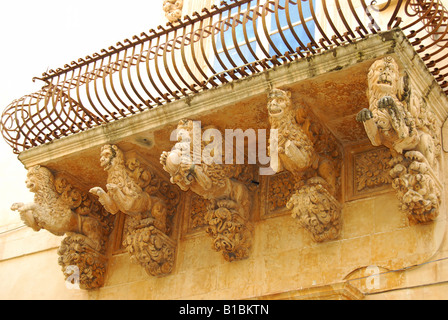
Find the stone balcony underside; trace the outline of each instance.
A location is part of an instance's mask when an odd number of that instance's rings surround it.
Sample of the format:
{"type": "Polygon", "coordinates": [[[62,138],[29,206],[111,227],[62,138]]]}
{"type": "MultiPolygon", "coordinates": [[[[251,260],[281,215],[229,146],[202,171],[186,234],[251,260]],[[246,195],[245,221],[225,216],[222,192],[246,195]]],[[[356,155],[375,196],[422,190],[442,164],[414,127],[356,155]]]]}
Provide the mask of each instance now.
{"type": "MultiPolygon", "coordinates": [[[[356,157],[350,152],[361,145],[362,152],[373,149],[363,125],[356,121],[356,116],[361,109],[369,107],[367,74],[374,61],[385,56],[392,56],[398,63],[400,68],[406,71],[416,91],[421,93],[431,103],[429,107],[441,124],[448,115],[446,96],[402,33],[398,29],[376,35],[350,45],[338,47],[330,51],[283,65],[255,76],[238,81],[156,108],[25,151],[18,156],[27,169],[37,165],[45,166],[55,173],[64,172],[79,179],[81,183],[89,188],[100,186],[104,188],[108,180],[108,176],[101,166],[99,159],[102,147],[107,144],[117,146],[126,155],[137,154],[162,179],[169,183],[170,177],[159,162],[163,151],[172,150],[175,141],[170,141],[170,136],[181,119],[201,121],[203,128],[212,125],[222,132],[226,129],[271,129],[267,107],[268,93],[275,88],[289,91],[294,106],[302,106],[311,112],[313,117],[334,136],[343,151],[344,170],[351,166],[345,162],[356,157]]],[[[414,247],[404,247],[399,260],[393,250],[378,250],[385,254],[373,262],[380,264],[386,270],[405,267],[426,261],[436,252],[445,229],[445,213],[434,224],[422,230],[401,227],[404,235],[413,239],[424,233],[429,242],[424,244],[425,251],[414,255],[414,247]]],[[[255,177],[260,183],[256,203],[249,220],[263,219],[263,205],[260,200],[267,192],[266,181],[271,178],[255,177]],[[259,213],[253,214],[258,209],[259,213]]],[[[354,174],[342,172],[342,194],[337,196],[339,202],[345,205],[345,201],[362,198],[362,195],[347,191],[354,174]]],[[[368,265],[349,262],[341,268],[341,274],[347,275],[368,265]]],[[[188,211],[186,206],[193,201],[193,193],[182,194],[185,204],[176,212],[186,216],[188,211]]],[[[181,239],[175,235],[189,228],[178,224],[172,234],[172,239],[181,239]]],[[[327,252],[339,246],[313,247],[317,252],[327,252]]],[[[384,244],[389,242],[388,234],[383,233],[378,241],[384,244]]],[[[174,219],[174,224],[187,221],[184,217],[174,219]]],[[[347,278],[340,277],[331,281],[339,282],[347,278]]],[[[261,239],[259,235],[254,235],[253,242],[261,239]]],[[[392,246],[401,244],[401,240],[396,242],[391,241],[392,246]]],[[[444,202],[439,212],[444,212],[444,202]]],[[[348,219],[353,218],[348,212],[348,219]]],[[[418,244],[423,237],[417,239],[418,244]]],[[[183,253],[177,253],[181,258],[183,253]]]]}
{"type": "MultiPolygon", "coordinates": [[[[63,171],[76,175],[90,184],[100,184],[106,181],[105,174],[99,164],[98,157],[101,147],[105,144],[117,144],[124,152],[134,150],[157,168],[161,152],[171,148],[170,134],[176,127],[178,121],[183,118],[202,121],[203,126],[213,125],[220,129],[269,129],[266,106],[267,94],[273,87],[291,90],[293,103],[309,108],[314,114],[334,135],[342,145],[355,144],[367,139],[364,129],[355,119],[360,109],[368,106],[367,91],[367,72],[374,59],[389,54],[397,56],[400,63],[416,63],[410,70],[427,69],[415,53],[406,38],[398,31],[390,31],[373,36],[352,45],[336,48],[330,51],[285,65],[255,76],[228,84],[148,111],[70,136],[24,151],[19,155],[19,159],[27,168],[38,164],[46,166],[58,172],[63,171]]],[[[444,96],[430,74],[416,75],[421,78],[418,82],[431,89],[428,95],[444,96]]],[[[440,119],[445,119],[445,110],[433,110],[440,119]]]]}

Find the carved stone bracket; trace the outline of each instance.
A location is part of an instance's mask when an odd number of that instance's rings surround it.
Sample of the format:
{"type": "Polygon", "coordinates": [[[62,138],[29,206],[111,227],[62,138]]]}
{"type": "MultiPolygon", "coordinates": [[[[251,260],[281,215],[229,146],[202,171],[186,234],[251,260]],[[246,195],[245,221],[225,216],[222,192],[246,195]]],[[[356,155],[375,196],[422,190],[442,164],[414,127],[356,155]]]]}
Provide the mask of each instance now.
{"type": "Polygon", "coordinates": [[[79,284],[81,289],[93,289],[103,286],[107,261],[105,254],[108,236],[112,228],[112,220],[106,212],[102,211],[101,207],[93,197],[77,188],[68,180],[74,180],[62,174],[54,176],[49,169],[41,166],[35,166],[28,170],[26,185],[35,195],[34,202],[29,204],[17,203],[13,204],[11,209],[17,211],[26,225],[37,231],[44,229],[58,236],[66,235],[58,251],[60,264],[66,277],[70,276],[72,272],[68,270],[72,267],[78,268],[79,284]]]}
{"type": "Polygon", "coordinates": [[[392,155],[390,175],[392,179],[392,187],[396,190],[402,209],[407,213],[411,223],[421,223],[434,220],[438,215],[441,202],[442,186],[439,175],[441,146],[439,128],[435,115],[428,109],[425,99],[417,93],[412,91],[411,85],[407,74],[401,75],[398,64],[389,56],[373,62],[368,74],[369,98],[369,107],[360,111],[357,116],[357,120],[363,123],[368,137],[374,146],[384,145],[390,149],[392,155]]]}
{"type": "Polygon", "coordinates": [[[154,276],[163,276],[171,273],[173,269],[176,247],[176,243],[164,233],[158,229],[152,224],[145,221],[136,221],[132,218],[130,218],[133,222],[131,227],[128,229],[129,233],[125,238],[123,242],[124,247],[126,248],[131,257],[131,261],[138,263],[143,266],[148,274],[154,276]]]}
{"type": "Polygon", "coordinates": [[[108,172],[107,186],[107,192],[100,187],[91,188],[90,192],[98,196],[100,201],[108,211],[114,214],[121,212],[127,214],[128,228],[123,244],[131,256],[131,260],[140,263],[149,275],[156,276],[165,275],[170,273],[174,264],[175,250],[176,246],[174,241],[169,236],[172,230],[172,222],[179,199],[177,191],[172,189],[170,184],[157,177],[150,169],[134,156],[126,160],[122,151],[116,145],[105,145],[101,152],[101,166],[108,172]]]}
{"type": "MultiPolygon", "coordinates": [[[[222,252],[225,259],[231,261],[247,258],[251,247],[252,230],[249,220],[252,202],[248,186],[251,179],[246,166],[227,164],[223,161],[211,161],[207,163],[200,158],[200,163],[192,163],[196,152],[203,152],[207,141],[194,139],[194,122],[190,120],[181,120],[178,125],[178,141],[170,152],[163,152],[160,159],[164,169],[170,174],[172,183],[177,185],[184,191],[190,190],[209,201],[207,212],[204,217],[207,225],[206,232],[213,238],[213,249],[222,252]]],[[[204,136],[200,127],[198,132],[201,138],[204,136]]]]}
{"type": "MultiPolygon", "coordinates": [[[[303,107],[293,108],[290,92],[277,89],[272,89],[268,96],[268,110],[271,129],[278,129],[278,140],[274,142],[277,146],[278,162],[271,160],[271,167],[276,173],[286,170],[292,174],[295,180],[294,189],[287,203],[287,207],[292,210],[292,217],[297,218],[302,226],[311,233],[314,240],[319,242],[336,239],[339,235],[341,228],[341,213],[342,207],[338,200],[340,191],[341,159],[341,153],[334,137],[317,122],[311,116],[303,107]]],[[[270,150],[271,158],[274,152],[271,138],[270,150]]]]}

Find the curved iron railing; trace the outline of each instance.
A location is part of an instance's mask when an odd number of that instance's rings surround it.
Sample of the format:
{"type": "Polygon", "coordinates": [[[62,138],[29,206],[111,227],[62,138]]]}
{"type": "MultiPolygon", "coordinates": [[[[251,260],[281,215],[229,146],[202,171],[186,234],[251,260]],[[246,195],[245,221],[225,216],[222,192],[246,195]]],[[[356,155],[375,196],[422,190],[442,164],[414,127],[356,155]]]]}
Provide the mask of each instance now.
{"type": "Polygon", "coordinates": [[[43,74],[39,79],[46,83],[41,90],[14,101],[4,110],[1,120],[2,135],[15,153],[128,116],[245,77],[334,47],[353,42],[382,30],[400,27],[422,58],[443,89],[448,86],[444,78],[448,75],[447,24],[448,13],[439,0],[386,0],[367,3],[363,0],[232,0],[194,14],[176,22],[125,40],[105,50],[43,74]]]}

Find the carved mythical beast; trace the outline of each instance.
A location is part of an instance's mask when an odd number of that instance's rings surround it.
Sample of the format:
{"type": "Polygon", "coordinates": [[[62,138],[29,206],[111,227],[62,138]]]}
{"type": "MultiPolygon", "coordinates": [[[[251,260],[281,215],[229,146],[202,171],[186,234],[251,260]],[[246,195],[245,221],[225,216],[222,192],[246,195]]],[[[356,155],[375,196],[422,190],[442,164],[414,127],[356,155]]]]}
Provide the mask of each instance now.
{"type": "MultiPolygon", "coordinates": [[[[338,189],[337,181],[340,174],[337,164],[338,148],[317,125],[313,124],[303,108],[293,109],[290,92],[277,89],[272,89],[268,95],[268,103],[267,107],[271,129],[278,129],[278,155],[279,163],[272,166],[273,161],[271,158],[271,166],[274,171],[279,172],[285,169],[291,173],[296,179],[296,191],[287,202],[287,207],[292,210],[292,216],[298,219],[301,225],[310,232],[317,242],[334,239],[338,236],[341,229],[340,219],[341,211],[341,206],[335,197],[338,189]]],[[[270,154],[274,153],[270,144],[270,154]]]]}
{"type": "MultiPolygon", "coordinates": [[[[115,214],[120,211],[127,215],[126,222],[128,231],[123,241],[124,245],[131,257],[131,261],[138,262],[146,271],[149,275],[158,276],[169,274],[172,270],[174,262],[176,243],[166,234],[170,231],[167,223],[168,207],[166,202],[153,194],[159,191],[160,183],[153,187],[144,183],[140,185],[140,178],[146,175],[146,180],[151,179],[152,173],[141,167],[137,159],[132,158],[125,163],[123,152],[115,145],[105,145],[101,150],[100,164],[108,174],[107,183],[107,193],[100,187],[91,188],[90,192],[98,196],[99,200],[110,213],[115,214]]],[[[169,190],[164,190],[169,194],[169,190]]]]}
{"type": "Polygon", "coordinates": [[[98,251],[101,249],[105,231],[103,226],[100,221],[89,216],[75,213],[68,202],[56,191],[54,177],[52,173],[47,168],[39,166],[29,168],[27,176],[26,185],[29,190],[35,194],[33,203],[24,204],[22,203],[13,203],[11,209],[20,213],[21,218],[26,225],[37,231],[44,229],[58,236],[61,236],[67,233],[74,233],[80,235],[90,247],[98,251]]]}
{"type": "Polygon", "coordinates": [[[136,220],[149,219],[161,232],[166,232],[167,228],[166,225],[167,211],[166,204],[160,198],[151,196],[140,187],[129,174],[125,166],[123,153],[116,145],[106,145],[102,147],[100,163],[104,170],[108,172],[107,187],[107,192],[100,187],[93,187],[90,192],[98,196],[100,202],[109,213],[114,214],[120,211],[135,218],[136,220]]]}
{"type": "MultiPolygon", "coordinates": [[[[197,164],[193,163],[194,156],[193,139],[193,120],[181,120],[178,125],[178,137],[179,141],[170,152],[163,152],[160,159],[163,169],[170,174],[172,183],[177,185],[184,191],[190,190],[210,201],[206,218],[209,225],[207,231],[214,239],[214,249],[223,252],[225,259],[230,261],[240,259],[247,258],[251,244],[250,225],[248,221],[250,215],[251,201],[249,190],[245,184],[237,179],[242,169],[238,165],[212,163],[208,164],[203,161],[197,164]]],[[[200,146],[202,152],[205,145],[203,140],[200,146]]]]}
{"type": "Polygon", "coordinates": [[[389,148],[393,157],[391,167],[392,186],[397,192],[403,210],[409,212],[410,222],[425,222],[433,220],[438,215],[441,198],[440,198],[442,186],[438,179],[438,173],[440,150],[440,142],[435,115],[428,109],[424,98],[411,91],[411,86],[407,74],[401,77],[398,65],[392,57],[388,56],[376,61],[371,65],[368,75],[368,85],[369,107],[360,111],[357,116],[357,120],[363,123],[368,137],[374,146],[384,145],[389,148]]]}

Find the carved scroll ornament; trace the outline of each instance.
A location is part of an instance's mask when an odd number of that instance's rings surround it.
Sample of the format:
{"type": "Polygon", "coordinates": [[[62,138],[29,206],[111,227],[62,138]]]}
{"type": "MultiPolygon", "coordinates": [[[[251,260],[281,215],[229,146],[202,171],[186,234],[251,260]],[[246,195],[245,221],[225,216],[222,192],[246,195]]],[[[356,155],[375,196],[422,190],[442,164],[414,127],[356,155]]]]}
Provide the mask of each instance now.
{"type": "Polygon", "coordinates": [[[427,107],[425,99],[412,91],[407,74],[401,76],[398,65],[393,58],[388,56],[374,62],[370,68],[368,75],[368,83],[369,107],[360,111],[357,116],[357,120],[363,123],[367,134],[371,142],[375,146],[383,145],[389,148],[392,155],[390,175],[392,179],[392,184],[401,203],[401,208],[407,213],[411,223],[421,223],[434,220],[438,216],[441,201],[442,185],[439,180],[440,156],[441,148],[437,122],[435,116],[427,107]]]}
{"type": "Polygon", "coordinates": [[[122,151],[116,145],[104,145],[101,151],[100,164],[108,174],[107,185],[107,192],[100,187],[95,187],[90,190],[91,193],[97,195],[100,202],[110,213],[115,214],[119,212],[125,213],[129,222],[128,234],[122,242],[131,256],[131,260],[140,263],[147,273],[154,276],[168,275],[172,270],[174,263],[175,242],[169,238],[168,234],[170,230],[169,219],[174,213],[175,208],[171,200],[178,197],[169,197],[170,193],[167,189],[165,193],[167,201],[163,200],[161,196],[154,196],[160,189],[165,187],[160,180],[154,183],[155,177],[148,169],[143,169],[137,159],[133,158],[126,161],[122,151]]]}
{"type": "Polygon", "coordinates": [[[66,278],[72,273],[67,271],[69,266],[76,266],[79,270],[79,284],[82,289],[91,289],[103,286],[107,260],[105,256],[106,244],[112,225],[107,213],[102,212],[98,203],[87,193],[83,193],[72,185],[62,175],[55,178],[48,168],[36,165],[28,170],[26,185],[30,191],[35,194],[33,204],[14,203],[10,209],[17,211],[26,225],[37,231],[44,229],[58,236],[66,235],[61,244],[58,251],[59,256],[59,263],[62,267],[66,278]]]}
{"type": "MultiPolygon", "coordinates": [[[[213,238],[213,248],[217,251],[221,251],[227,262],[247,258],[251,247],[252,227],[249,221],[250,211],[252,203],[249,190],[245,183],[238,179],[242,171],[241,165],[223,164],[213,163],[208,164],[203,161],[199,164],[192,163],[193,156],[193,120],[180,120],[178,128],[180,142],[176,143],[170,152],[163,152],[161,156],[161,163],[165,171],[170,174],[172,183],[177,185],[184,191],[190,190],[209,201],[205,219],[208,225],[206,231],[213,238]]],[[[200,149],[204,151],[204,141],[201,141],[200,149]]]]}
{"type": "Polygon", "coordinates": [[[311,120],[304,108],[293,109],[290,92],[277,89],[272,89],[268,96],[268,110],[271,129],[278,129],[278,164],[271,165],[274,172],[289,171],[295,178],[295,190],[287,202],[287,207],[292,210],[292,217],[297,218],[303,228],[309,231],[315,241],[323,241],[336,239],[339,235],[341,228],[341,206],[336,198],[339,190],[340,164],[340,153],[337,145],[330,135],[317,123],[311,120]]]}

